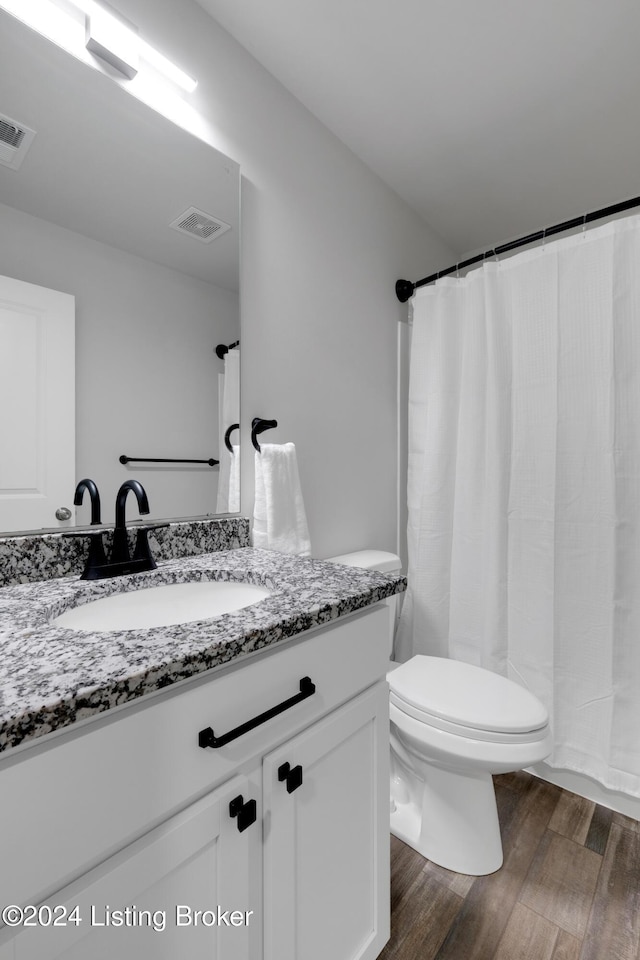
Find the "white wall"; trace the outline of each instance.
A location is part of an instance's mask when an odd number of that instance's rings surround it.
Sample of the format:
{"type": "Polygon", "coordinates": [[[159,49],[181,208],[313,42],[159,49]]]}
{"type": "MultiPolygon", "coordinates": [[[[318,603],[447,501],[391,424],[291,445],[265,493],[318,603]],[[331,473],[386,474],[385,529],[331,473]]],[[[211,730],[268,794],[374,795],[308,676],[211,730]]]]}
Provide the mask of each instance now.
{"type": "MultiPolygon", "coordinates": [[[[452,253],[411,210],[308,112],[192,0],[117,0],[116,6],[137,25],[143,35],[196,77],[200,85],[190,99],[205,124],[183,122],[242,165],[242,414],[244,439],[254,416],[277,419],[280,426],[262,439],[296,442],[314,555],[320,557],[369,546],[395,550],[397,533],[396,382],[396,326],[407,310],[395,300],[394,281],[401,276],[416,279],[453,261],[452,253]]],[[[243,512],[251,514],[253,503],[253,465],[247,457],[243,464],[243,512]]]]}
{"type": "MultiPolygon", "coordinates": [[[[131,475],[143,482],[149,497],[152,518],[215,512],[218,469],[201,466],[122,466],[118,461],[120,454],[143,457],[218,458],[218,374],[224,367],[213,351],[216,343],[237,339],[237,297],[231,293],[0,204],[0,274],[72,294],[76,300],[76,477],[93,477],[100,488],[104,522],[113,522],[116,490],[131,475]]],[[[88,523],[89,509],[84,504],[78,519],[88,523]]],[[[127,519],[134,519],[137,513],[131,500],[127,519]]]]}

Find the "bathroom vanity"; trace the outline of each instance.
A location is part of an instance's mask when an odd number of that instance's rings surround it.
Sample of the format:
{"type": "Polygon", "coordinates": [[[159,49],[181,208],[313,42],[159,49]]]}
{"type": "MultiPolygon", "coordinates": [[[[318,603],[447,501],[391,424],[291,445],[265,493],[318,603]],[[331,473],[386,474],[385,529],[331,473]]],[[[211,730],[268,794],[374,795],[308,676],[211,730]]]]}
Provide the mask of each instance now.
{"type": "Polygon", "coordinates": [[[90,584],[71,578],[4,588],[0,593],[0,640],[6,652],[0,707],[0,783],[3,829],[0,841],[0,909],[13,905],[0,928],[0,960],[136,957],[249,960],[374,960],[389,936],[388,691],[386,681],[389,610],[383,600],[405,588],[404,579],[246,548],[162,563],[153,573],[90,584]],[[250,582],[270,589],[267,599],[213,619],[133,631],[91,633],[58,627],[51,622],[65,608],[122,590],[203,579],[250,582]]]}

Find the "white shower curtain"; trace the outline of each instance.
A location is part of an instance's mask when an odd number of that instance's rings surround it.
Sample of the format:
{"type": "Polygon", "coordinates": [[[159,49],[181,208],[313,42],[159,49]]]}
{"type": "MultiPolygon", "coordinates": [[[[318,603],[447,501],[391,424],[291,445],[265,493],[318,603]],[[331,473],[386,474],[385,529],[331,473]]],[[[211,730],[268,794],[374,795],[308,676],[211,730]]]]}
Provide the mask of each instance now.
{"type": "Polygon", "coordinates": [[[511,677],[536,693],[549,708],[555,744],[550,764],[584,773],[613,789],[640,797],[640,217],[633,217],[527,251],[502,262],[489,262],[463,279],[446,279],[416,292],[410,366],[408,511],[409,587],[403,608],[396,657],[403,660],[420,652],[469,661],[511,677]]]}

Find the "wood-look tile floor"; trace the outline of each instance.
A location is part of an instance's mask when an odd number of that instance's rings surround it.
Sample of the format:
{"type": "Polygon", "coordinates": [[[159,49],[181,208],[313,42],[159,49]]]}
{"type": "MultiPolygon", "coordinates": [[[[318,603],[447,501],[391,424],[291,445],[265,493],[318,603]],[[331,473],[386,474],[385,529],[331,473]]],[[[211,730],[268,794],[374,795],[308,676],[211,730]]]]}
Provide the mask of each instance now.
{"type": "Polygon", "coordinates": [[[475,878],[457,874],[432,864],[393,836],[391,840],[391,938],[378,960],[640,960],[640,823],[535,778],[523,771],[494,778],[504,850],[504,866],[492,875],[475,878]]]}

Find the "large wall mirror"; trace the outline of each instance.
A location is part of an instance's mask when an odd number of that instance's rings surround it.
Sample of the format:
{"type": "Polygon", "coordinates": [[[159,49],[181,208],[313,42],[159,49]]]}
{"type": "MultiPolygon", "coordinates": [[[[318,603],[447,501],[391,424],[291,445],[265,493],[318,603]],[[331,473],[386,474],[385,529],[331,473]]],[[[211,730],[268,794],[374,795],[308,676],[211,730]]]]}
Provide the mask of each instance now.
{"type": "Polygon", "coordinates": [[[89,522],[89,505],[73,508],[75,483],[86,476],[96,480],[101,494],[103,523],[112,523],[115,495],[122,482],[133,477],[144,483],[153,518],[177,518],[238,512],[239,430],[223,436],[239,417],[239,347],[240,335],[239,298],[239,165],[136,100],[105,75],[80,62],[0,10],[0,158],[0,285],[0,356],[5,386],[0,402],[0,531],[56,529],[89,522]],[[47,323],[29,303],[28,295],[35,287],[65,295],[74,309],[75,342],[63,347],[38,339],[47,323]],[[42,432],[53,435],[54,461],[68,468],[64,489],[48,521],[35,513],[29,523],[18,501],[42,501],[41,487],[48,483],[42,432]],[[3,117],[36,132],[16,169],[7,165],[7,123],[3,117]],[[68,520],[55,518],[56,507],[73,511],[68,520]],[[12,291],[26,290],[24,304],[12,291]],[[171,225],[186,220],[181,230],[171,225]]]}

